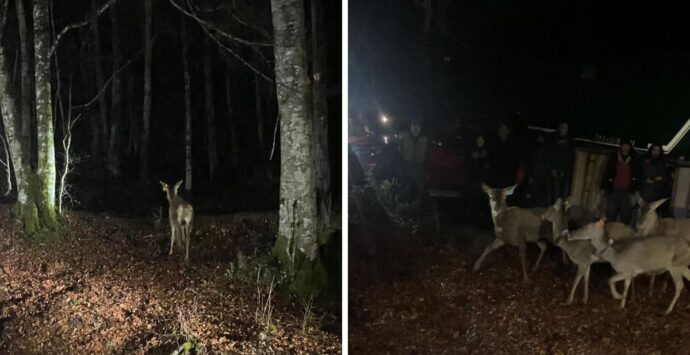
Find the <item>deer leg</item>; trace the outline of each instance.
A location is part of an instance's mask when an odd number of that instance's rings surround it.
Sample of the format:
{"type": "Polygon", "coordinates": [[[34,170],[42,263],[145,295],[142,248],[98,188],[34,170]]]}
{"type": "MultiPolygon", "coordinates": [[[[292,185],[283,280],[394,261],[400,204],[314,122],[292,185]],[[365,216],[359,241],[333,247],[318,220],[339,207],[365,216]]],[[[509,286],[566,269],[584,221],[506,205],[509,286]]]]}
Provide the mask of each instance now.
{"type": "Polygon", "coordinates": [[[474,265],[473,269],[474,271],[478,271],[485,258],[489,253],[505,244],[504,243],[503,241],[497,238],[492,242],[492,243],[487,246],[480,257],[476,262],[474,265]]]}
{"type": "Polygon", "coordinates": [[[663,279],[663,283],[661,288],[661,292],[664,293],[666,292],[668,284],[668,277],[664,277],[663,279]]]}
{"type": "Polygon", "coordinates": [[[585,274],[585,272],[584,268],[579,266],[578,269],[575,279],[572,286],[571,291],[567,300],[567,304],[572,304],[577,286],[585,274]]]}
{"type": "Polygon", "coordinates": [[[563,264],[568,264],[568,258],[565,251],[564,250],[560,250],[562,251],[562,256],[563,264]]]}
{"type": "Polygon", "coordinates": [[[588,291],[589,279],[591,267],[591,265],[587,265],[584,277],[584,290],[583,303],[587,303],[588,301],[588,291]]]}
{"type": "Polygon", "coordinates": [[[187,263],[189,258],[189,252],[190,234],[190,226],[188,225],[184,227],[184,232],[186,236],[185,239],[185,250],[186,248],[185,257],[185,263],[187,263]]]}
{"type": "Polygon", "coordinates": [[[653,294],[653,289],[655,281],[656,275],[654,274],[652,274],[650,278],[649,290],[648,295],[650,298],[653,294]]]}
{"type": "Polygon", "coordinates": [[[527,274],[526,261],[526,243],[522,243],[518,245],[521,265],[522,270],[523,274],[523,283],[529,283],[530,281],[527,274]]]}
{"type": "Polygon", "coordinates": [[[532,269],[533,274],[537,270],[539,266],[543,256],[546,250],[547,246],[545,242],[541,241],[537,241],[536,243],[537,245],[540,249],[540,253],[537,260],[532,269]]]}
{"type": "Polygon", "coordinates": [[[634,278],[626,278],[625,281],[624,285],[623,297],[621,301],[620,308],[624,308],[627,296],[628,291],[630,287],[630,286],[632,282],[633,284],[634,278]]]}
{"type": "Polygon", "coordinates": [[[613,298],[617,300],[621,299],[623,296],[617,291],[615,283],[625,279],[627,277],[624,275],[619,273],[609,278],[608,284],[609,283],[610,290],[613,298]]]}
{"type": "Polygon", "coordinates": [[[683,277],[686,276],[685,270],[674,269],[669,271],[676,287],[675,294],[670,304],[664,314],[668,314],[673,310],[674,306],[677,301],[682,290],[684,288],[683,277]]]}
{"type": "Polygon", "coordinates": [[[173,253],[173,248],[175,240],[176,229],[175,226],[171,226],[171,239],[170,246],[169,255],[172,255],[173,253]]]}

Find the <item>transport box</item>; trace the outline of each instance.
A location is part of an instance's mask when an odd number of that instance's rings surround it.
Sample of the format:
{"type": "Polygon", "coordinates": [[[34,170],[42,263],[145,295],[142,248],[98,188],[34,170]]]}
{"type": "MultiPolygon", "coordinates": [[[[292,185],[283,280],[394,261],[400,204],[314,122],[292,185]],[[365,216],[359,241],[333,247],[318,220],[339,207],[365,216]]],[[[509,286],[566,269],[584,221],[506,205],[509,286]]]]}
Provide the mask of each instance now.
{"type": "Polygon", "coordinates": [[[608,149],[589,147],[578,147],[576,151],[573,174],[570,199],[571,206],[570,215],[571,220],[579,223],[585,223],[594,218],[598,218],[604,215],[605,208],[601,194],[601,181],[610,155],[613,151],[608,149]]]}

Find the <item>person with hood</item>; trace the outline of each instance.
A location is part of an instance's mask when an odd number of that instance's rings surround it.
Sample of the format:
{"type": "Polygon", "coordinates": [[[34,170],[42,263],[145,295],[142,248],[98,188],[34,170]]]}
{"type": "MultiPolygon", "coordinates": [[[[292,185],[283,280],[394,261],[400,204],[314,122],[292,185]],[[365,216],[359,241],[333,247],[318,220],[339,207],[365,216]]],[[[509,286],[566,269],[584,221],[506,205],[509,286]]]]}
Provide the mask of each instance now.
{"type": "Polygon", "coordinates": [[[645,202],[651,202],[659,200],[665,196],[665,188],[668,181],[666,164],[663,159],[663,151],[661,146],[657,144],[652,144],[643,160],[642,160],[640,168],[640,184],[639,191],[640,195],[645,202]]]}
{"type": "Polygon", "coordinates": [[[563,122],[559,124],[557,136],[548,146],[545,152],[544,160],[548,176],[547,180],[548,188],[547,186],[549,205],[552,205],[559,198],[564,200],[570,195],[570,191],[575,157],[575,150],[576,146],[575,142],[568,133],[569,128],[567,123],[563,122]]]}
{"type": "Polygon", "coordinates": [[[620,145],[619,150],[610,157],[606,167],[602,181],[602,188],[606,194],[607,198],[606,203],[606,218],[610,221],[619,221],[623,223],[630,224],[632,216],[633,194],[637,188],[638,164],[631,142],[627,140],[623,140],[620,145]]]}

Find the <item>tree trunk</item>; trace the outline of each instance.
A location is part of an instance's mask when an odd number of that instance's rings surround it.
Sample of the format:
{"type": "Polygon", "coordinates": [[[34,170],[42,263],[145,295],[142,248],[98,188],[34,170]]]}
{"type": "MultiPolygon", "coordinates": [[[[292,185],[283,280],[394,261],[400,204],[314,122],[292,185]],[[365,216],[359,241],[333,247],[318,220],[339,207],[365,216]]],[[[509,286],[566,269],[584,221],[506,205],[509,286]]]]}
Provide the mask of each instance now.
{"type": "Polygon", "coordinates": [[[226,70],[225,81],[226,101],[229,125],[230,133],[231,164],[233,169],[237,168],[239,164],[239,144],[238,140],[236,119],[233,113],[231,89],[231,80],[230,69],[226,70]]]}
{"type": "Polygon", "coordinates": [[[37,164],[38,190],[38,208],[43,225],[49,229],[53,229],[57,226],[55,210],[56,195],[55,197],[56,171],[54,136],[52,106],[50,55],[51,42],[50,37],[50,25],[49,14],[50,0],[34,0],[33,19],[35,41],[34,39],[36,101],[37,123],[37,135],[38,159],[37,164]]]}
{"type": "MultiPolygon", "coordinates": [[[[111,117],[110,132],[108,148],[108,169],[111,177],[116,178],[120,177],[120,136],[121,114],[122,107],[121,103],[122,97],[122,80],[120,75],[115,75],[112,80],[111,103],[111,117]]],[[[122,67],[122,55],[120,46],[119,25],[119,21],[117,11],[115,6],[110,8],[111,27],[112,33],[111,39],[112,45],[112,72],[114,73],[122,67]]]]}
{"type": "Polygon", "coordinates": [[[19,47],[20,47],[21,77],[20,81],[21,85],[20,93],[21,107],[20,105],[21,125],[21,132],[22,138],[26,146],[24,152],[30,162],[31,152],[31,124],[33,116],[32,104],[33,100],[32,88],[33,78],[30,71],[31,66],[30,51],[31,39],[28,30],[23,0],[15,0],[18,22],[19,36],[20,40],[19,47]]]}
{"type": "Polygon", "coordinates": [[[127,109],[127,117],[129,118],[128,135],[127,152],[130,154],[135,155],[139,153],[140,139],[141,137],[139,125],[139,121],[135,114],[135,93],[134,86],[135,82],[134,73],[128,69],[126,79],[126,88],[127,101],[125,106],[127,109]]]}
{"type": "Polygon", "coordinates": [[[193,167],[192,162],[192,129],[191,84],[188,59],[188,43],[186,27],[186,21],[183,17],[181,20],[181,35],[182,55],[185,89],[184,94],[185,92],[185,189],[187,192],[191,192],[193,187],[192,180],[193,167]]]}
{"type": "Polygon", "coordinates": [[[2,39],[5,29],[7,0],[0,2],[0,108],[11,157],[17,189],[17,201],[14,207],[14,211],[21,223],[25,232],[31,234],[40,228],[39,219],[32,186],[33,181],[29,155],[24,153],[28,147],[21,134],[21,124],[15,95],[9,79],[10,75],[7,64],[8,60],[5,48],[2,44],[2,39]]]}
{"type": "Polygon", "coordinates": [[[328,144],[328,121],[326,59],[325,31],[322,2],[318,1],[311,1],[311,22],[312,58],[312,104],[314,128],[316,181],[317,201],[319,221],[328,227],[330,223],[331,196],[330,185],[331,180],[328,144]]]}
{"type": "Polygon", "coordinates": [[[205,95],[206,112],[207,122],[207,145],[209,164],[210,179],[212,182],[216,172],[218,163],[216,133],[215,118],[215,110],[213,90],[212,62],[210,52],[211,46],[207,37],[205,42],[204,63],[204,73],[205,95]]]}
{"type": "Polygon", "coordinates": [[[313,147],[313,125],[308,108],[309,90],[307,81],[308,67],[306,48],[304,9],[302,0],[272,0],[271,5],[274,35],[275,73],[280,116],[281,146],[281,161],[279,227],[277,239],[273,251],[274,255],[279,259],[287,274],[292,279],[291,290],[303,296],[307,296],[326,282],[325,269],[318,259],[317,246],[317,226],[313,147]]]}
{"type": "MultiPolygon", "coordinates": [[[[100,135],[100,127],[97,115],[93,109],[87,108],[84,114],[88,116],[91,133],[91,151],[92,159],[98,159],[99,155],[100,135]]],[[[87,61],[82,60],[80,64],[81,76],[82,82],[84,89],[85,97],[91,97],[94,93],[92,68],[87,61]]],[[[95,57],[93,53],[93,47],[87,44],[87,53],[95,57]]],[[[89,36],[87,30],[83,30],[80,34],[85,38],[89,36]]]]}
{"type": "MultiPolygon", "coordinates": [[[[151,104],[151,90],[152,44],[152,22],[153,0],[145,0],[144,4],[145,12],[145,26],[144,37],[145,49],[144,74],[144,102],[142,120],[142,131],[140,151],[140,182],[143,186],[148,179],[148,170],[149,140],[150,126],[151,104]]],[[[188,183],[191,189],[191,179],[188,183]]]]}
{"type": "MultiPolygon", "coordinates": [[[[263,80],[259,75],[255,73],[254,76],[255,105],[256,121],[257,136],[258,148],[258,152],[260,164],[263,164],[265,148],[264,143],[265,143],[264,136],[264,115],[263,108],[261,82],[263,80]]],[[[257,64],[259,60],[255,60],[255,64],[257,64]]],[[[257,67],[259,66],[255,65],[257,67]]]]}
{"type": "MultiPolygon", "coordinates": [[[[101,58],[102,54],[98,16],[94,16],[94,22],[93,26],[94,30],[94,54],[95,62],[96,84],[97,91],[104,87],[105,81],[103,67],[103,63],[101,58]]],[[[108,151],[108,142],[109,132],[107,120],[107,99],[105,95],[100,95],[98,99],[99,105],[99,111],[98,116],[100,119],[100,126],[101,150],[100,148],[101,158],[105,158],[104,154],[108,151]]],[[[94,14],[98,3],[94,0],[92,3],[94,14]]]]}

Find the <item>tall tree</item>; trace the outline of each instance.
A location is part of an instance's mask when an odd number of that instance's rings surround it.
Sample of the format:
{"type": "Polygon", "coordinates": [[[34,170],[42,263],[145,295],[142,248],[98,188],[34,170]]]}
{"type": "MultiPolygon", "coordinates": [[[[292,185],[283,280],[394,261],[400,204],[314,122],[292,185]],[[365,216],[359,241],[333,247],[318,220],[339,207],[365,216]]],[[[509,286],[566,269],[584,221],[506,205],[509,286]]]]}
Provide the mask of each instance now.
{"type": "Polygon", "coordinates": [[[225,88],[227,111],[228,117],[228,121],[230,132],[230,143],[231,165],[233,169],[237,168],[239,164],[239,145],[237,131],[237,126],[236,117],[234,116],[232,96],[231,89],[231,72],[228,67],[225,71],[225,88]]]}
{"type": "Polygon", "coordinates": [[[34,52],[37,125],[37,146],[38,150],[37,173],[39,194],[38,208],[42,222],[46,227],[52,229],[57,226],[55,209],[56,195],[55,197],[56,171],[52,105],[50,54],[51,45],[50,36],[50,19],[49,14],[50,0],[34,0],[33,5],[34,52]]]}
{"type": "MultiPolygon", "coordinates": [[[[262,160],[265,159],[264,154],[265,149],[264,144],[264,116],[262,94],[262,84],[264,80],[259,74],[255,73],[254,76],[255,108],[256,120],[257,138],[258,146],[258,152],[260,157],[260,161],[264,161],[262,160]]],[[[254,62],[256,67],[258,68],[258,48],[254,48],[255,58],[254,62]]]]}
{"type": "MultiPolygon", "coordinates": [[[[111,120],[109,136],[108,153],[108,169],[111,176],[117,178],[120,174],[120,132],[122,105],[122,79],[120,75],[115,75],[112,79],[111,104],[111,120]]],[[[119,17],[117,11],[117,7],[113,6],[110,9],[111,28],[112,61],[112,72],[116,73],[123,65],[122,52],[120,44],[119,17]]]]}
{"type": "Polygon", "coordinates": [[[218,159],[216,135],[215,112],[213,89],[212,60],[210,52],[211,48],[208,37],[205,41],[204,62],[204,73],[205,95],[205,100],[207,124],[207,146],[209,165],[210,180],[212,181],[215,175],[218,163],[218,159]]]}
{"type": "MultiPolygon", "coordinates": [[[[144,41],[144,102],[142,120],[142,131],[140,151],[140,181],[142,185],[146,183],[148,179],[149,134],[150,128],[151,104],[152,99],[151,94],[151,87],[152,45],[152,27],[153,5],[153,0],[144,0],[145,18],[144,41]]],[[[191,181],[187,183],[191,185],[191,181]]]]}
{"type": "MultiPolygon", "coordinates": [[[[93,16],[93,22],[94,36],[93,40],[95,65],[96,83],[96,88],[103,88],[105,84],[103,65],[101,40],[98,16],[93,16]]],[[[109,134],[107,115],[107,99],[105,95],[99,95],[98,102],[99,111],[98,116],[100,119],[101,158],[106,158],[105,155],[108,150],[109,134]]],[[[97,4],[96,0],[92,0],[93,13],[96,13],[97,9],[97,4]]]]}
{"type": "Polygon", "coordinates": [[[24,141],[27,146],[24,152],[30,159],[31,153],[31,125],[33,116],[32,103],[33,102],[32,83],[30,51],[31,38],[28,31],[26,15],[23,0],[16,0],[15,3],[19,33],[20,60],[21,64],[20,89],[20,96],[21,104],[20,108],[21,122],[21,133],[24,141]]]}
{"type": "Polygon", "coordinates": [[[34,179],[30,163],[30,155],[24,153],[29,147],[21,133],[21,123],[15,95],[10,80],[7,53],[2,41],[5,33],[8,0],[0,0],[0,109],[2,113],[2,120],[9,147],[17,188],[17,200],[14,211],[26,232],[31,233],[35,232],[40,226],[38,211],[35,201],[33,183],[34,179]]]}
{"type": "Polygon", "coordinates": [[[192,164],[192,118],[191,95],[191,82],[189,70],[188,55],[188,42],[186,26],[186,21],[183,17],[181,20],[181,31],[180,36],[182,52],[184,83],[185,107],[185,186],[185,190],[190,193],[193,187],[192,182],[193,165],[192,164]]]}
{"type": "Polygon", "coordinates": [[[313,125],[308,107],[309,98],[308,67],[304,13],[304,5],[302,0],[271,0],[271,8],[274,31],[274,48],[276,85],[280,117],[281,170],[280,185],[279,230],[273,252],[280,261],[289,277],[293,279],[291,289],[306,297],[316,285],[325,283],[325,270],[318,259],[317,246],[317,223],[313,147],[313,125]]]}
{"type": "Polygon", "coordinates": [[[331,204],[331,189],[330,184],[331,180],[328,144],[328,121],[326,59],[326,47],[323,6],[323,2],[311,0],[311,28],[312,62],[312,115],[314,123],[315,156],[317,203],[320,222],[329,224],[331,204]]]}

